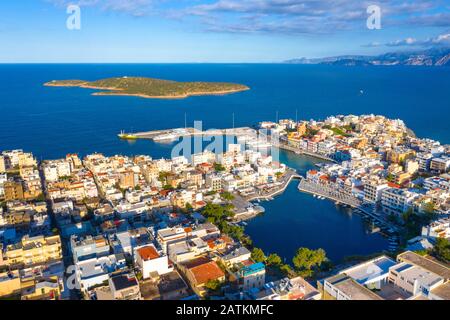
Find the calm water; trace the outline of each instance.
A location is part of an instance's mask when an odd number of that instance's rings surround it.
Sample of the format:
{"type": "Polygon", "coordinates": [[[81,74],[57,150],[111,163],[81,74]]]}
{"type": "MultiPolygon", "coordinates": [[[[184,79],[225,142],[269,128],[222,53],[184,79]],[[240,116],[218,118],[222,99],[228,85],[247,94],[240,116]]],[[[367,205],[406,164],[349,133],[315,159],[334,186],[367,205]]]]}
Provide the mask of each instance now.
{"type": "MultiPolygon", "coordinates": [[[[450,143],[449,121],[450,117],[450,68],[382,67],[378,68],[281,65],[230,65],[210,64],[146,65],[122,64],[118,65],[0,65],[0,112],[2,119],[0,126],[0,150],[18,148],[33,152],[40,158],[59,158],[70,152],[77,152],[83,155],[97,151],[107,154],[150,154],[156,158],[169,155],[172,146],[156,144],[149,141],[126,142],[118,140],[116,136],[120,130],[141,131],[184,126],[184,115],[187,114],[189,125],[195,120],[202,120],[204,128],[220,128],[231,127],[234,112],[236,126],[248,126],[263,120],[274,120],[278,109],[280,118],[295,117],[296,108],[301,119],[322,118],[334,114],[352,114],[374,113],[402,119],[420,136],[438,139],[445,143],[450,143]],[[130,97],[108,97],[90,96],[91,90],[76,88],[59,88],[43,87],[42,83],[55,79],[74,79],[93,80],[115,76],[144,76],[185,81],[227,81],[245,84],[251,87],[250,91],[219,97],[194,97],[182,100],[155,100],[130,97]]],[[[323,247],[334,260],[350,254],[369,253],[386,247],[384,240],[375,235],[366,235],[359,218],[337,211],[331,202],[317,200],[309,196],[297,193],[293,184],[285,194],[273,201],[264,203],[267,210],[265,215],[254,220],[247,229],[258,245],[269,251],[276,251],[289,258],[298,246],[323,247]]],[[[304,170],[313,164],[292,154],[281,153],[282,158],[288,165],[304,170]]]]}
{"type": "MultiPolygon", "coordinates": [[[[371,234],[367,230],[360,215],[352,214],[351,210],[338,207],[332,202],[327,200],[320,200],[297,190],[298,183],[294,181],[289,186],[285,192],[271,201],[260,203],[267,211],[263,214],[250,221],[246,229],[247,233],[251,236],[256,245],[264,249],[268,253],[276,252],[289,262],[299,247],[306,247],[315,249],[324,248],[329,258],[336,262],[346,256],[355,255],[365,255],[385,250],[388,245],[387,239],[379,234],[371,234]]],[[[300,157],[292,153],[281,151],[280,160],[288,164],[302,174],[313,167],[319,161],[308,157],[300,157]]]]}

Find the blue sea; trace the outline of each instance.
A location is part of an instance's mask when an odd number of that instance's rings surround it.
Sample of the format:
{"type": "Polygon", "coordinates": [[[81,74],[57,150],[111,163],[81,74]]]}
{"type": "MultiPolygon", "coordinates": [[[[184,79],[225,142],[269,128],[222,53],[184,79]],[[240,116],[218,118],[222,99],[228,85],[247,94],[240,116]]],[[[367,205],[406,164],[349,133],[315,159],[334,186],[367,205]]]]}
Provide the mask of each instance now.
{"type": "MultiPolygon", "coordinates": [[[[145,141],[128,142],[119,140],[116,135],[122,130],[135,132],[184,126],[185,114],[190,127],[194,120],[202,120],[204,129],[232,127],[233,112],[236,126],[249,126],[263,120],[275,120],[278,111],[279,118],[295,118],[297,109],[299,119],[319,119],[338,114],[379,114],[394,118],[401,118],[418,136],[436,139],[450,144],[450,69],[421,67],[353,67],[288,65],[280,64],[19,64],[0,65],[0,150],[20,148],[32,152],[40,159],[62,158],[66,153],[77,152],[82,156],[94,152],[101,152],[107,155],[120,154],[149,154],[156,158],[169,156],[172,146],[145,141]],[[178,100],[157,100],[132,97],[92,96],[89,89],[44,87],[43,83],[51,80],[66,79],[94,80],[122,76],[141,76],[183,81],[221,81],[241,83],[249,86],[252,90],[226,96],[194,97],[178,100]]],[[[366,254],[385,249],[388,243],[381,236],[367,233],[359,217],[337,210],[332,202],[317,200],[307,195],[298,193],[293,184],[285,193],[271,202],[264,203],[266,213],[252,221],[247,228],[256,245],[267,251],[280,253],[288,260],[299,246],[323,247],[332,259],[337,260],[347,255],[366,254]]],[[[300,170],[305,170],[315,165],[313,160],[282,152],[281,157],[287,164],[300,170]]]]}

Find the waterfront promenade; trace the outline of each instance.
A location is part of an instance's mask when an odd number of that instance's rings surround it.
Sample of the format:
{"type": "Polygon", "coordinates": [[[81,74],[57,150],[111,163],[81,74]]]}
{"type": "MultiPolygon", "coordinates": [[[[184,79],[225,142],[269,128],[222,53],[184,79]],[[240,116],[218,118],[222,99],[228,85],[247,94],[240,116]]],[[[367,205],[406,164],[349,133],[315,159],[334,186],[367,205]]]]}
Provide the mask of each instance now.
{"type": "Polygon", "coordinates": [[[327,186],[315,183],[302,178],[298,186],[299,191],[312,194],[317,196],[321,196],[333,201],[334,201],[338,204],[344,204],[361,211],[368,216],[394,231],[398,231],[398,227],[394,225],[388,221],[382,216],[375,214],[374,211],[373,206],[368,206],[364,204],[361,200],[351,195],[327,186]]]}

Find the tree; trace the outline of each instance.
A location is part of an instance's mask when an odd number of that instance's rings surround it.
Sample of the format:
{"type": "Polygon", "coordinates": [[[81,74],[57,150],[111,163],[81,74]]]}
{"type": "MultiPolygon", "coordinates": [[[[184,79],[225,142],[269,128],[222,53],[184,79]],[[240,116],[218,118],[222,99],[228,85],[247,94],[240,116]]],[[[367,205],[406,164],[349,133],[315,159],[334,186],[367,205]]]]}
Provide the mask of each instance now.
{"type": "Polygon", "coordinates": [[[295,267],[299,274],[304,277],[308,277],[312,276],[315,270],[327,259],[325,251],[322,249],[313,250],[306,248],[299,248],[296,253],[292,260],[295,267]]]}
{"type": "Polygon", "coordinates": [[[222,222],[233,216],[235,214],[226,206],[222,206],[218,204],[216,204],[208,203],[203,209],[202,213],[210,222],[219,226],[221,222],[222,222]]]}
{"type": "Polygon", "coordinates": [[[273,253],[268,256],[266,261],[267,265],[272,266],[278,266],[282,264],[282,260],[280,256],[274,253],[273,253]]]}
{"type": "Polygon", "coordinates": [[[289,264],[281,264],[279,268],[280,270],[285,276],[290,276],[288,277],[294,276],[294,272],[289,264]]]}
{"type": "Polygon", "coordinates": [[[217,291],[221,288],[222,284],[219,280],[208,280],[206,284],[205,285],[206,288],[212,291],[217,291]]]}
{"type": "Polygon", "coordinates": [[[223,165],[218,163],[214,163],[214,170],[218,172],[221,172],[226,170],[224,166],[223,165]]]}
{"type": "Polygon", "coordinates": [[[264,253],[260,248],[254,248],[251,254],[251,258],[256,262],[265,262],[267,258],[264,253]]]}
{"type": "Polygon", "coordinates": [[[171,174],[168,172],[163,171],[159,173],[159,175],[158,180],[162,183],[166,183],[167,177],[171,174]]]}
{"type": "Polygon", "coordinates": [[[193,211],[193,207],[192,206],[189,202],[185,204],[185,208],[187,212],[191,212],[193,211]]]}
{"type": "Polygon", "coordinates": [[[449,263],[450,261],[450,241],[446,239],[442,238],[438,238],[435,245],[433,251],[433,255],[434,253],[435,257],[444,262],[449,263]]]}
{"type": "Polygon", "coordinates": [[[222,200],[223,199],[227,201],[231,201],[234,200],[234,195],[229,192],[225,192],[221,193],[222,200]]]}
{"type": "Polygon", "coordinates": [[[423,205],[423,209],[426,214],[434,214],[436,209],[436,207],[434,203],[432,202],[428,202],[423,205]]]}

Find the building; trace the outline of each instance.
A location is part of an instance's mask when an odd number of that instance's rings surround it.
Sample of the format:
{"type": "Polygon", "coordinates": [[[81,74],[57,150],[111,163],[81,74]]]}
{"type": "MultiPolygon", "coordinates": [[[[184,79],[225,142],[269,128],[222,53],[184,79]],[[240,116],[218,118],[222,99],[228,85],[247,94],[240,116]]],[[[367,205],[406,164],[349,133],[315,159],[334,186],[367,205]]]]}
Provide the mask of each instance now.
{"type": "Polygon", "coordinates": [[[171,272],[160,276],[159,281],[145,281],[140,283],[140,288],[143,299],[148,300],[179,300],[185,298],[189,296],[189,287],[177,271],[173,271],[171,272]]]}
{"type": "Polygon", "coordinates": [[[0,173],[5,173],[6,171],[6,160],[4,156],[2,155],[0,155],[0,173]]]}
{"type": "Polygon", "coordinates": [[[443,173],[447,172],[450,168],[450,156],[443,156],[441,157],[432,159],[430,165],[430,170],[436,172],[443,173]]]}
{"type": "Polygon", "coordinates": [[[439,238],[448,239],[450,239],[450,219],[446,218],[448,219],[441,219],[434,221],[428,225],[423,227],[422,228],[422,236],[430,239],[435,240],[439,238]]]}
{"type": "Polygon", "coordinates": [[[388,188],[382,191],[381,200],[382,205],[383,209],[386,213],[403,213],[407,211],[412,206],[413,200],[420,196],[418,194],[408,191],[404,189],[388,188]]]}
{"type": "Polygon", "coordinates": [[[217,192],[222,190],[223,187],[222,182],[222,176],[214,173],[212,173],[207,175],[205,180],[206,186],[212,190],[217,192]]]}
{"type": "Polygon", "coordinates": [[[207,258],[203,257],[179,265],[181,270],[183,270],[185,276],[188,280],[193,291],[200,296],[204,296],[206,294],[207,290],[206,286],[209,281],[225,282],[225,274],[217,264],[217,263],[207,258]]]}
{"type": "Polygon", "coordinates": [[[449,281],[450,269],[443,265],[432,260],[409,251],[407,251],[397,256],[397,262],[385,256],[381,256],[365,262],[361,263],[339,272],[339,274],[318,282],[319,286],[323,292],[323,299],[352,300],[421,300],[425,299],[430,300],[446,300],[450,299],[450,285],[449,281]]]}
{"type": "Polygon", "coordinates": [[[325,280],[323,286],[324,290],[323,299],[326,300],[384,300],[373,292],[364,286],[361,285],[354,280],[350,277],[344,274],[339,274],[325,280]]]}
{"type": "Polygon", "coordinates": [[[136,264],[140,269],[142,271],[142,275],[144,279],[152,278],[156,278],[162,275],[169,273],[173,271],[173,265],[170,263],[167,255],[161,255],[152,244],[144,247],[137,249],[136,260],[136,264]]]}
{"type": "Polygon", "coordinates": [[[23,237],[21,241],[7,246],[5,253],[5,263],[10,266],[30,266],[42,264],[54,261],[58,261],[62,259],[61,239],[58,235],[47,237],[42,236],[30,237],[28,235],[23,237]]]}
{"type": "Polygon", "coordinates": [[[51,277],[43,279],[35,280],[33,284],[22,289],[21,296],[21,300],[58,300],[61,296],[61,290],[58,277],[51,277]]]}
{"type": "Polygon", "coordinates": [[[273,282],[266,283],[263,288],[259,290],[255,289],[250,290],[247,294],[251,300],[320,300],[322,296],[320,292],[305,280],[300,277],[290,279],[286,277],[286,278],[273,282]]]}
{"type": "Polygon", "coordinates": [[[381,201],[382,197],[382,193],[385,189],[389,188],[388,187],[387,183],[383,183],[379,184],[375,182],[369,182],[365,184],[364,185],[364,201],[365,201],[369,203],[378,203],[381,201]]]}
{"type": "Polygon", "coordinates": [[[397,147],[387,152],[387,161],[390,163],[395,163],[399,164],[403,163],[408,159],[412,158],[416,155],[415,154],[414,150],[403,147],[397,147]]]}
{"type": "Polygon", "coordinates": [[[265,283],[265,274],[266,272],[264,263],[260,262],[256,263],[251,260],[247,260],[235,264],[230,268],[232,275],[230,280],[235,282],[239,291],[248,291],[254,289],[259,289],[263,287],[265,283]]]}
{"type": "Polygon", "coordinates": [[[388,281],[401,290],[414,297],[418,295],[422,295],[428,297],[432,291],[439,287],[445,283],[445,279],[419,266],[411,264],[406,262],[402,262],[390,268],[388,281]]]}
{"type": "Polygon", "coordinates": [[[20,278],[19,271],[16,270],[14,271],[0,273],[0,297],[7,297],[20,294],[21,292],[21,282],[20,278]]]}
{"type": "Polygon", "coordinates": [[[3,183],[4,194],[5,200],[8,201],[20,200],[24,199],[24,190],[23,185],[21,181],[8,181],[3,183]]]}
{"type": "Polygon", "coordinates": [[[134,273],[130,272],[131,273],[124,273],[116,275],[110,277],[108,281],[111,292],[112,298],[114,300],[140,300],[142,299],[140,291],[139,283],[134,273]]]}
{"type": "Polygon", "coordinates": [[[91,236],[81,237],[74,235],[72,235],[70,239],[70,246],[74,262],[76,263],[80,261],[87,260],[96,257],[100,257],[109,256],[111,249],[107,239],[100,235],[95,237],[91,236]]]}

